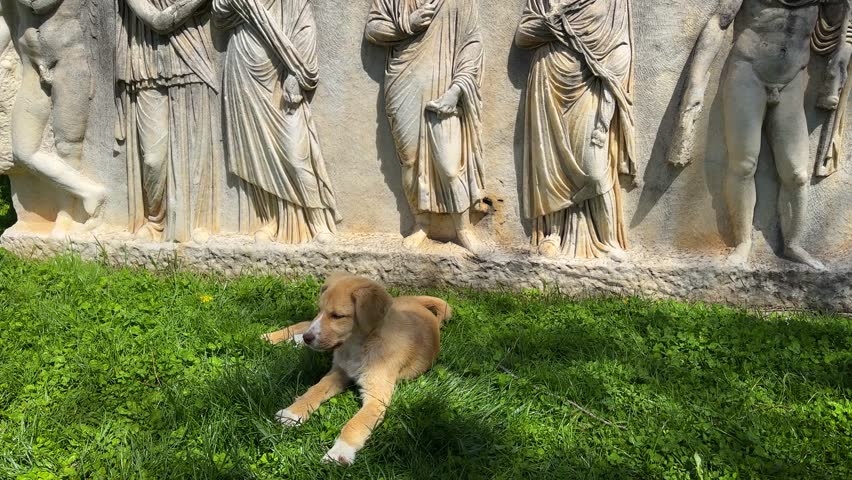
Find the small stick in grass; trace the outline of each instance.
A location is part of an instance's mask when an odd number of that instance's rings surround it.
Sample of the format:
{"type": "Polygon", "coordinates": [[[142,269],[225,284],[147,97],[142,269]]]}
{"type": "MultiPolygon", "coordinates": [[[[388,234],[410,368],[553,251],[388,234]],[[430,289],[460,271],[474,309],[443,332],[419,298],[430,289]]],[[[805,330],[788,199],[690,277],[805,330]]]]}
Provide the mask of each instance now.
{"type": "MultiPolygon", "coordinates": [[[[627,429],[625,426],[617,424],[600,417],[579,404],[569,399],[558,396],[538,385],[533,384],[533,387],[538,391],[561,401],[566,402],[584,414],[607,425],[619,428],[626,431],[627,429]]],[[[515,379],[520,379],[515,373],[503,366],[498,366],[498,369],[509,375],[515,379]]]]}

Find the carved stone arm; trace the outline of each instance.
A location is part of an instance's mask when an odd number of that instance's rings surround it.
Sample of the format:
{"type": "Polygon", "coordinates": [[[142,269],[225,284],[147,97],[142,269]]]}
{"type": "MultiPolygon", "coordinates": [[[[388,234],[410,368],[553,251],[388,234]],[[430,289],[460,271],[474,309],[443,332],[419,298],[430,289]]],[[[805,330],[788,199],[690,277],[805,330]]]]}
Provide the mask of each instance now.
{"type": "Polygon", "coordinates": [[[30,9],[37,14],[42,14],[46,13],[50,11],[60,4],[61,4],[63,0],[17,0],[20,4],[30,9]]]}
{"type": "Polygon", "coordinates": [[[683,166],[691,163],[694,145],[695,124],[699,118],[704,106],[704,97],[706,88],[709,81],[709,70],[718,54],[725,37],[725,32],[733,22],[734,18],[741,8],[743,0],[722,0],[719,9],[709,20],[702,31],[694,49],[693,56],[682,98],[668,157],[669,162],[678,166],[683,166]]]}
{"type": "Polygon", "coordinates": [[[555,41],[556,38],[552,31],[548,17],[528,10],[526,10],[516,31],[515,42],[520,48],[531,49],[537,48],[548,42],[555,41]]]}
{"type": "MultiPolygon", "coordinates": [[[[691,93],[693,98],[700,95],[703,103],[703,94],[709,81],[709,70],[719,51],[725,36],[725,32],[733,22],[733,18],[739,10],[742,0],[725,0],[722,7],[707,23],[699,37],[694,50],[692,62],[689,69],[683,104],[694,103],[697,102],[688,102],[691,93]]],[[[697,100],[696,97],[690,100],[697,100]]]]}
{"type": "MultiPolygon", "coordinates": [[[[852,11],[849,0],[839,3],[826,5],[821,12],[824,17],[821,22],[825,21],[831,25],[838,25],[839,36],[834,41],[836,47],[831,52],[822,85],[820,89],[817,101],[817,106],[824,109],[833,110],[838,108],[842,90],[848,80],[850,57],[852,57],[852,38],[849,38],[850,28],[850,15],[852,11]]],[[[818,26],[816,37],[821,33],[818,26]]]]}
{"type": "Polygon", "coordinates": [[[430,24],[435,12],[433,2],[428,2],[422,7],[416,10],[409,15],[405,15],[400,12],[386,11],[386,5],[379,0],[374,0],[365,30],[365,36],[368,41],[376,45],[385,46],[390,46],[418,34],[430,24]],[[416,25],[412,24],[413,20],[416,25]]]}
{"type": "Polygon", "coordinates": [[[168,33],[174,30],[181,25],[202,5],[209,0],[179,0],[173,4],[162,10],[160,10],[151,4],[146,0],[125,0],[127,4],[142,21],[158,33],[168,33]]]}

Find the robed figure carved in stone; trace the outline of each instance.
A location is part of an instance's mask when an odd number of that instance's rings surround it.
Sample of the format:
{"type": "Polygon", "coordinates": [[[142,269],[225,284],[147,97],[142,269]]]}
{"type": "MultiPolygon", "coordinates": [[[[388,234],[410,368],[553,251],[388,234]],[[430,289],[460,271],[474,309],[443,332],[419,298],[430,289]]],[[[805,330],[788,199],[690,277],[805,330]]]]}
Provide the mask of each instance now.
{"type": "Polygon", "coordinates": [[[448,214],[452,216],[460,244],[475,253],[483,251],[483,245],[471,229],[468,211],[483,199],[482,149],[481,144],[481,84],[483,51],[479,22],[477,0],[374,0],[366,28],[366,38],[372,43],[389,47],[384,88],[387,114],[402,168],[404,190],[417,221],[416,230],[404,241],[407,248],[417,247],[427,239],[432,214],[448,214]]]}
{"type": "Polygon", "coordinates": [[[223,88],[225,132],[229,168],[241,181],[240,231],[254,235],[256,240],[300,243],[315,240],[322,243],[331,240],[339,220],[335,198],[321,151],[316,128],[306,94],[316,89],[318,81],[317,28],[309,0],[214,0],[214,11],[220,29],[230,32],[224,64],[223,88]]]}
{"type": "Polygon", "coordinates": [[[735,246],[728,259],[734,265],[746,263],[752,248],[753,218],[757,195],[755,176],[764,130],[773,155],[780,184],[777,204],[783,238],[785,257],[816,268],[823,268],[822,263],[811,255],[803,246],[811,172],[808,126],[804,106],[812,37],[817,29],[832,25],[837,31],[837,43],[844,47],[835,49],[816,104],[825,109],[836,109],[845,79],[850,50],[845,42],[848,0],[721,0],[717,11],[709,20],[697,41],[680,108],[680,117],[673,139],[670,161],[678,166],[688,164],[693,154],[696,121],[702,109],[711,66],[731,25],[735,25],[733,44],[720,86],[724,135],[728,158],[725,195],[735,246]]]}
{"type": "MultiPolygon", "coordinates": [[[[848,102],[852,86],[852,82],[845,81],[841,90],[835,97],[829,93],[825,98],[825,107],[831,111],[825,124],[823,125],[818,149],[815,173],[816,177],[828,177],[837,172],[841,163],[848,155],[845,143],[848,119],[848,102]]],[[[828,18],[822,16],[812,39],[813,50],[820,55],[829,56],[834,60],[826,73],[828,82],[839,81],[848,77],[852,67],[852,63],[846,65],[845,71],[842,59],[847,58],[849,54],[841,50],[852,51],[852,21],[846,19],[844,28],[843,18],[828,18]]]]}
{"type": "Polygon", "coordinates": [[[57,212],[52,233],[56,236],[93,229],[102,223],[103,206],[107,198],[107,188],[83,174],[85,139],[94,86],[89,64],[92,53],[85,41],[92,36],[93,21],[88,3],[93,0],[45,0],[36,2],[26,1],[2,0],[0,11],[22,63],[22,76],[11,118],[11,143],[13,162],[0,160],[0,174],[32,172],[59,188],[58,195],[51,199],[57,201],[57,212]],[[44,148],[43,139],[48,126],[52,127],[53,148],[44,148]],[[79,201],[86,215],[82,223],[75,219],[75,198],[79,201]],[[13,166],[25,167],[25,170],[11,170],[13,166]]]}
{"type": "Polygon", "coordinates": [[[129,184],[130,229],[142,240],[189,241],[203,242],[218,229],[217,206],[219,200],[217,179],[223,163],[220,144],[219,98],[212,40],[208,25],[209,9],[203,5],[210,0],[118,0],[116,59],[117,105],[119,115],[116,136],[126,147],[129,184]]]}
{"type": "Polygon", "coordinates": [[[541,254],[549,256],[563,255],[580,258],[610,257],[621,260],[627,245],[619,177],[620,173],[634,175],[633,48],[629,0],[528,0],[516,37],[516,43],[523,48],[535,49],[526,98],[524,179],[525,215],[533,220],[533,243],[541,254]]]}

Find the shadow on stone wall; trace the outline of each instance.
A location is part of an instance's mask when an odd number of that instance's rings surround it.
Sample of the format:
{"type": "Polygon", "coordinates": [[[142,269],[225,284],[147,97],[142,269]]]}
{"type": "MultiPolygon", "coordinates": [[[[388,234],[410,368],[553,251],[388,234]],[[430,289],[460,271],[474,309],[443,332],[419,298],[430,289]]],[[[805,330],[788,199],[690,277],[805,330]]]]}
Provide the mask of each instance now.
{"type": "Polygon", "coordinates": [[[381,85],[376,100],[376,133],[375,137],[376,147],[379,156],[381,172],[388,187],[394,194],[400,218],[400,234],[407,235],[414,226],[414,217],[402,186],[402,177],[400,160],[396,153],[396,147],[390,131],[390,127],[385,108],[384,89],[385,66],[387,55],[383,48],[372,45],[364,38],[362,38],[361,49],[361,59],[365,70],[373,81],[381,85]]]}
{"type": "Polygon", "coordinates": [[[521,213],[521,219],[526,237],[530,237],[532,233],[532,220],[525,217],[523,210],[527,199],[524,194],[524,180],[525,143],[526,133],[525,129],[527,84],[534,52],[521,49],[513,42],[510,48],[507,64],[507,71],[513,86],[520,90],[514,133],[513,147],[515,170],[517,181],[517,189],[518,207],[521,213]]]}
{"type": "Polygon", "coordinates": [[[0,176],[0,234],[15,223],[17,219],[15,212],[12,206],[11,192],[9,180],[8,176],[0,176]]]}

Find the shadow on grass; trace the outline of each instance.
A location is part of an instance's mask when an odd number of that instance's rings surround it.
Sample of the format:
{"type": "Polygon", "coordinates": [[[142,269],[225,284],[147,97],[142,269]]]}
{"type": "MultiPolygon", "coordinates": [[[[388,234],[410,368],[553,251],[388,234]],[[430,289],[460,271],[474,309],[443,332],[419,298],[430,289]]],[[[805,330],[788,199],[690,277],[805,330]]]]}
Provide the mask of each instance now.
{"type": "MultiPolygon", "coordinates": [[[[849,434],[848,428],[821,413],[852,389],[852,326],[847,322],[812,316],[764,316],[726,308],[633,300],[606,300],[571,303],[558,299],[545,301],[541,306],[507,297],[475,293],[478,319],[461,319],[448,326],[443,361],[455,373],[469,377],[507,369],[515,375],[522,395],[547,397],[538,408],[556,408],[548,404],[573,400],[613,422],[628,425],[624,433],[574,412],[592,430],[606,432],[607,448],[680,461],[688,468],[693,454],[699,453],[713,465],[765,475],[796,476],[832,471],[831,457],[838,457],[836,438],[849,434]],[[815,447],[829,452],[815,464],[803,465],[800,458],[810,455],[815,447]],[[808,435],[816,430],[811,446],[789,441],[788,435],[808,435]],[[486,317],[488,324],[475,321],[486,317]]],[[[627,477],[659,476],[659,471],[634,472],[618,471],[617,462],[584,464],[577,460],[555,459],[554,468],[627,477]]]]}
{"type": "Polygon", "coordinates": [[[472,359],[493,364],[498,352],[503,355],[502,364],[510,368],[532,364],[547,368],[574,363],[601,361],[618,362],[640,370],[666,375],[674,383],[698,375],[702,381],[722,370],[743,375],[781,375],[793,373],[813,383],[840,390],[852,388],[852,353],[848,352],[852,338],[852,323],[830,321],[810,316],[765,316],[727,308],[696,305],[687,310],[682,305],[635,300],[626,305],[617,300],[586,301],[576,305],[563,300],[547,300],[542,309],[527,311],[522,303],[501,296],[496,299],[482,298],[483,317],[490,319],[510,318],[490,325],[480,325],[460,319],[446,328],[444,339],[456,345],[446,345],[444,354],[448,363],[464,370],[472,359]],[[543,312],[571,308],[570,312],[557,318],[544,318],[543,312]],[[612,311],[616,308],[627,310],[616,317],[612,311]],[[450,356],[463,357],[465,361],[457,363],[450,356]]]}

